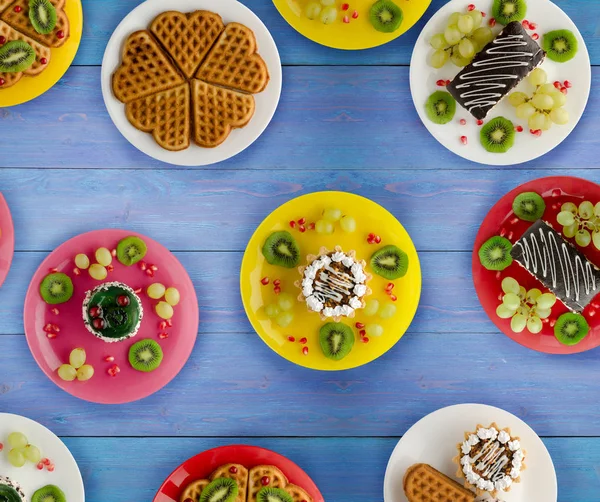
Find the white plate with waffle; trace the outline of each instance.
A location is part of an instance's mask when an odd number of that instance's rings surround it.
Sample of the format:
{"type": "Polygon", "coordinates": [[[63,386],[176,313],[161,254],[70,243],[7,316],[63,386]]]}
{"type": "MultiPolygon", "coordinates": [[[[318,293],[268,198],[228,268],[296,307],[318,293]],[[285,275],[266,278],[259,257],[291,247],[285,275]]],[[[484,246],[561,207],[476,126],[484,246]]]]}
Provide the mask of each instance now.
{"type": "MultiPolygon", "coordinates": [[[[110,116],[116,126],[129,142],[144,153],[160,161],[182,166],[202,166],[221,162],[242,152],[258,139],[270,122],[277,108],[281,92],[282,80],[281,62],[275,42],[264,24],[253,12],[236,0],[221,0],[217,3],[212,0],[171,0],[166,9],[164,0],[147,0],[127,15],[115,30],[107,46],[103,60],[101,78],[103,97],[110,116]],[[158,47],[158,51],[168,66],[175,66],[175,72],[160,72],[163,89],[154,88],[154,92],[139,88],[127,81],[120,87],[125,90],[116,97],[113,85],[113,75],[122,67],[124,51],[132,44],[129,36],[141,30],[149,31],[153,20],[170,9],[186,14],[204,10],[221,16],[224,28],[199,66],[198,72],[184,73],[179,62],[169,54],[166,44],[153,33],[150,37],[158,47]],[[200,87],[197,82],[205,82],[199,72],[211,57],[211,52],[224,42],[232,22],[248,27],[256,39],[256,52],[265,63],[269,77],[267,85],[248,92],[243,84],[228,86],[214,81],[210,82],[212,92],[220,95],[227,93],[227,100],[212,96],[199,98],[192,91],[188,96],[187,85],[196,92],[200,87]],[[246,125],[231,128],[231,134],[215,138],[210,127],[211,141],[206,141],[206,146],[198,146],[207,139],[203,132],[207,129],[198,117],[205,117],[207,111],[219,117],[232,117],[221,104],[234,102],[238,108],[248,105],[248,95],[254,99],[254,113],[248,121],[250,103],[245,111],[245,119],[239,111],[237,123],[246,125]],[[164,116],[157,113],[165,99],[177,108],[179,114],[164,116]],[[161,134],[159,125],[153,135],[152,128],[157,122],[175,132],[161,134]],[[134,88],[134,94],[128,92],[128,88],[134,88]],[[189,124],[189,132],[185,130],[185,124],[189,124]],[[135,127],[127,116],[135,122],[135,127]]],[[[129,74],[140,83],[140,67],[146,71],[153,71],[145,63],[134,59],[129,74]]],[[[155,58],[145,58],[153,62],[155,58]]]]}
{"type": "MultiPolygon", "coordinates": [[[[384,486],[384,502],[405,502],[409,501],[404,491],[404,478],[408,469],[415,464],[428,464],[462,486],[464,481],[456,477],[457,467],[453,460],[457,455],[457,445],[463,441],[465,433],[473,431],[480,423],[484,428],[495,422],[500,428],[509,428],[512,435],[519,438],[521,446],[526,453],[525,462],[526,468],[522,470],[519,483],[513,484],[510,490],[495,495],[500,502],[529,502],[534,501],[557,502],[557,478],[551,457],[544,444],[534,431],[524,422],[510,413],[501,409],[481,404],[461,404],[440,409],[424,417],[409,429],[396,446],[389,460],[385,475],[384,486]]],[[[484,495],[476,501],[493,501],[494,499],[484,495]]]]}

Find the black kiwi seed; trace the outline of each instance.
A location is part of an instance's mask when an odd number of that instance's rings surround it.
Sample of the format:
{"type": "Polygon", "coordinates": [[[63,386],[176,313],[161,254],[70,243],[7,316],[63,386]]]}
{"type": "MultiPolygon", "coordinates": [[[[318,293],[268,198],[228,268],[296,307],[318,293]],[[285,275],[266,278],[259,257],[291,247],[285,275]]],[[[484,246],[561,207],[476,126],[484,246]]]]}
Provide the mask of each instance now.
{"type": "Polygon", "coordinates": [[[497,271],[502,271],[512,264],[513,259],[511,255],[512,245],[508,239],[500,236],[494,236],[487,240],[481,247],[478,254],[482,266],[488,270],[497,271]]]}
{"type": "Polygon", "coordinates": [[[288,231],[279,231],[271,234],[266,240],[262,249],[262,253],[269,264],[280,266],[287,268],[293,268],[298,265],[300,258],[300,250],[293,236],[288,231]]]}
{"type": "Polygon", "coordinates": [[[236,499],[239,490],[237,482],[235,480],[228,478],[217,478],[204,488],[200,497],[199,502],[232,502],[236,499]]]}

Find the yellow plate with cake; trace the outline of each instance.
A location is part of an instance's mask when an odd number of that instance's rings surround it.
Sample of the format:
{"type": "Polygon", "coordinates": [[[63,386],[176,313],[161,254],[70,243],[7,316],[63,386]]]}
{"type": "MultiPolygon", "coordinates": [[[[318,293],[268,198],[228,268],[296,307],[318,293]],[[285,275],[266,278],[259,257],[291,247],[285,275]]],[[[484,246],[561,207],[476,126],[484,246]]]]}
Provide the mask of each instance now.
{"type": "Polygon", "coordinates": [[[250,240],[242,262],[240,281],[243,304],[252,326],[267,345],[281,356],[298,365],[319,370],[344,370],[367,364],[390,350],[405,333],[416,313],[421,291],[421,273],[418,255],[410,237],[399,221],[385,209],[371,200],[345,192],[317,192],[296,198],[280,206],[262,222],[250,240]],[[370,293],[365,296],[365,300],[377,299],[381,307],[393,304],[397,310],[391,318],[381,319],[379,313],[367,317],[363,308],[357,308],[354,317],[341,316],[339,321],[351,328],[355,336],[351,352],[339,361],[325,357],[319,341],[319,333],[323,325],[334,321],[332,317],[322,320],[320,314],[307,308],[306,304],[300,300],[302,291],[295,283],[303,279],[298,269],[307,264],[307,255],[318,255],[322,247],[332,251],[337,245],[346,253],[355,252],[356,260],[366,260],[365,274],[372,276],[367,285],[370,293]],[[287,268],[269,264],[262,253],[263,243],[275,231],[288,231],[300,247],[300,260],[297,267],[287,268]],[[408,256],[408,269],[403,277],[391,281],[375,274],[369,263],[372,254],[386,245],[395,245],[408,256]],[[328,208],[338,208],[343,215],[351,216],[356,221],[356,230],[351,233],[343,232],[339,221],[334,224],[333,234],[320,234],[310,225],[322,218],[322,212],[328,208]],[[294,298],[293,307],[287,311],[293,314],[293,321],[284,328],[266,314],[265,307],[276,304],[282,292],[294,298]],[[366,336],[360,332],[373,323],[384,328],[381,336],[366,336]],[[385,291],[390,282],[394,284],[393,291],[385,291]],[[379,243],[369,238],[369,234],[376,236],[379,243]]]}

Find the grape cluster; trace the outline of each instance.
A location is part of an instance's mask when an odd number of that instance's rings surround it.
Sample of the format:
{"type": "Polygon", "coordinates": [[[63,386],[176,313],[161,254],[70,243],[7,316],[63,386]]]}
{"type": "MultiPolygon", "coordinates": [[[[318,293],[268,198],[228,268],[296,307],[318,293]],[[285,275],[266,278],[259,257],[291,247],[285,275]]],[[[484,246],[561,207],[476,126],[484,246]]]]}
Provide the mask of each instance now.
{"type": "Polygon", "coordinates": [[[280,327],[285,328],[293,322],[294,318],[293,308],[296,300],[289,293],[282,293],[278,295],[277,303],[273,304],[269,304],[265,306],[265,314],[276,322],[280,327]]]}
{"type": "Polygon", "coordinates": [[[600,250],[600,201],[594,205],[589,201],[584,201],[577,205],[570,202],[563,204],[557,218],[558,223],[563,226],[563,233],[566,237],[571,238],[575,237],[576,243],[582,247],[587,247],[591,242],[596,249],[600,250]]]}
{"type": "Polygon", "coordinates": [[[315,229],[318,234],[323,234],[327,235],[332,234],[335,230],[335,223],[339,222],[341,229],[346,233],[352,233],[356,231],[356,220],[351,216],[347,215],[343,215],[342,210],[335,208],[326,208],[322,214],[322,218],[317,221],[315,225],[315,229]]]}
{"type": "Polygon", "coordinates": [[[338,10],[335,5],[337,0],[321,0],[319,1],[312,1],[307,4],[304,10],[304,13],[308,19],[313,20],[319,19],[324,25],[329,25],[335,22],[338,16],[338,10]]]}
{"type": "Polygon", "coordinates": [[[512,106],[516,107],[516,114],[519,119],[527,119],[529,128],[533,131],[545,131],[550,129],[553,123],[563,125],[569,123],[569,113],[564,107],[567,100],[567,96],[548,81],[546,72],[542,68],[537,68],[529,75],[528,80],[535,88],[534,95],[530,96],[523,92],[514,92],[509,97],[509,101],[512,106]]]}
{"type": "Polygon", "coordinates": [[[58,376],[64,381],[73,381],[76,379],[79,381],[86,381],[92,378],[94,374],[94,367],[86,363],[86,357],[87,359],[86,351],[82,348],[74,348],[69,355],[69,363],[61,365],[58,369],[58,376]]]}
{"type": "Polygon", "coordinates": [[[493,40],[494,36],[491,29],[487,27],[481,27],[483,15],[479,10],[472,10],[466,13],[456,12],[451,14],[444,32],[435,35],[430,39],[430,44],[435,50],[430,59],[430,65],[435,68],[442,68],[449,59],[458,67],[463,67],[468,65],[476,54],[486,45],[493,40]]]}
{"type": "Polygon", "coordinates": [[[533,334],[540,333],[543,327],[542,319],[547,319],[551,313],[551,309],[556,301],[556,296],[551,293],[542,293],[539,289],[535,288],[528,291],[522,286],[512,277],[507,277],[503,279],[501,286],[504,293],[501,304],[497,308],[496,312],[499,317],[503,319],[511,318],[511,328],[513,332],[520,333],[526,328],[533,334]]]}
{"type": "Polygon", "coordinates": [[[13,432],[8,436],[7,441],[10,449],[7,455],[9,463],[15,467],[20,468],[24,466],[27,461],[37,464],[41,459],[41,452],[35,445],[30,444],[26,436],[20,432],[13,432]]]}

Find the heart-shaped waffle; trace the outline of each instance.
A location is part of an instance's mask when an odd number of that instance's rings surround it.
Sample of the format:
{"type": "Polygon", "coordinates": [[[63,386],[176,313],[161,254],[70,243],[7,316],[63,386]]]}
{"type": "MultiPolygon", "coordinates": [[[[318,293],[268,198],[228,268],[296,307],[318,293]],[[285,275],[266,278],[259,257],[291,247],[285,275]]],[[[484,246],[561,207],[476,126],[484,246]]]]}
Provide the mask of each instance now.
{"type": "Polygon", "coordinates": [[[312,502],[312,497],[304,490],[296,485],[291,484],[287,484],[284,489],[292,498],[293,502],[312,502]]]}
{"type": "Polygon", "coordinates": [[[260,465],[250,469],[249,474],[248,502],[257,502],[257,496],[259,491],[266,486],[276,488],[284,489],[289,482],[283,472],[276,467],[271,465],[260,465]]]}
{"type": "Polygon", "coordinates": [[[57,12],[57,20],[55,28],[49,33],[44,35],[37,32],[34,28],[29,17],[29,0],[16,0],[5,9],[0,18],[14,28],[38,42],[49,47],[55,48],[60,47],[66,42],[70,34],[70,26],[68,18],[64,10],[65,0],[50,0],[57,12]]]}
{"type": "Polygon", "coordinates": [[[187,502],[191,500],[193,502],[199,502],[203,490],[210,484],[210,480],[202,479],[193,482],[188,485],[185,489],[180,499],[183,502],[187,502]]]}
{"type": "Polygon", "coordinates": [[[196,77],[204,81],[250,93],[259,93],[265,89],[269,80],[269,74],[266,64],[260,55],[256,53],[257,49],[256,38],[251,29],[238,23],[229,23],[198,70],[196,77]]]}
{"type": "Polygon", "coordinates": [[[210,12],[201,10],[186,14],[174,11],[168,11],[155,18],[150,27],[151,31],[174,60],[187,78],[192,78],[194,74],[225,27],[220,15],[210,12]]]}
{"type": "Polygon", "coordinates": [[[243,465],[237,464],[225,464],[214,471],[211,475],[210,479],[213,481],[219,478],[226,478],[233,479],[238,485],[238,495],[235,500],[235,502],[246,502],[246,498],[248,485],[248,478],[249,474],[247,469],[243,465]]]}
{"type": "Polygon", "coordinates": [[[475,502],[475,494],[427,464],[415,464],[408,469],[404,478],[403,485],[405,493],[409,502],[475,502]]]}

